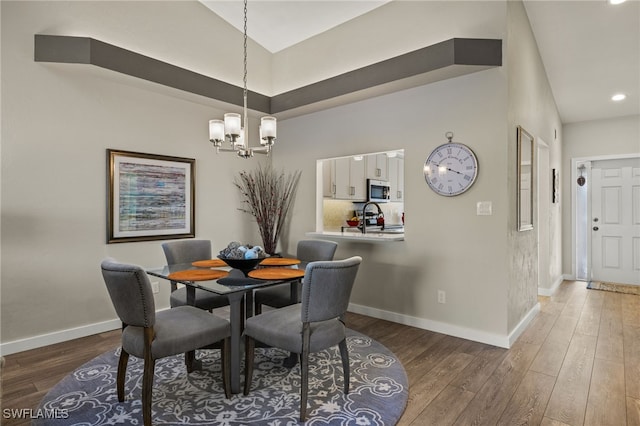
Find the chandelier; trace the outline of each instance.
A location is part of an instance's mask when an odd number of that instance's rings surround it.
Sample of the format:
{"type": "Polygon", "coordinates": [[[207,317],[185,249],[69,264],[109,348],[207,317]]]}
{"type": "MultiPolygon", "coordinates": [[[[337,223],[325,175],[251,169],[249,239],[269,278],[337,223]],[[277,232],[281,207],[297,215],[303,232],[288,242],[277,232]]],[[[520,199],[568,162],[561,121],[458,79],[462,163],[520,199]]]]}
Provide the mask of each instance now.
{"type": "Polygon", "coordinates": [[[259,141],[261,146],[253,148],[249,146],[247,101],[247,0],[244,0],[244,41],[243,50],[244,54],[243,95],[243,117],[237,113],[228,113],[224,114],[224,120],[215,119],[209,121],[209,139],[216,148],[216,152],[234,152],[241,158],[251,158],[254,153],[269,154],[276,138],[277,121],[275,117],[269,116],[261,117],[259,141]],[[229,148],[222,147],[225,141],[229,143],[229,148]]]}

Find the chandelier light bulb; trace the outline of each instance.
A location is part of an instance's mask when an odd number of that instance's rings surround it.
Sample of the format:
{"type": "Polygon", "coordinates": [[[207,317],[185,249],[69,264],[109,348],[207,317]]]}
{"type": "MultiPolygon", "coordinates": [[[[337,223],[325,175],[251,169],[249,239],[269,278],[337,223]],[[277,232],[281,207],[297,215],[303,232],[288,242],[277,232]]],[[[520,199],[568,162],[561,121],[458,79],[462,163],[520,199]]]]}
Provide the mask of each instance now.
{"type": "Polygon", "coordinates": [[[234,146],[238,148],[245,148],[245,133],[244,129],[241,129],[239,135],[236,139],[234,143],[234,146]]]}
{"type": "Polygon", "coordinates": [[[214,145],[219,146],[223,142],[225,137],[224,132],[224,122],[221,120],[209,120],[209,139],[214,145]]]}
{"type": "Polygon", "coordinates": [[[261,117],[261,127],[260,125],[261,133],[261,139],[272,138],[276,138],[277,125],[276,118],[271,116],[261,117]]]}
{"type": "Polygon", "coordinates": [[[234,137],[239,137],[241,129],[241,118],[240,114],[236,113],[225,113],[224,116],[224,122],[225,132],[227,136],[234,137]]]}

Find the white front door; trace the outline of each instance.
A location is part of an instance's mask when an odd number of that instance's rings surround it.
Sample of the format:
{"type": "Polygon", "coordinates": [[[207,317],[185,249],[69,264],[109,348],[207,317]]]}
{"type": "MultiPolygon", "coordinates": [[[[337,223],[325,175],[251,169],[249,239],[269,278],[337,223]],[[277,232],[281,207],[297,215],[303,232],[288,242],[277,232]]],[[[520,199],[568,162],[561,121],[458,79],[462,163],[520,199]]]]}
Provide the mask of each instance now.
{"type": "Polygon", "coordinates": [[[592,249],[592,281],[599,281],[640,285],[640,168],[629,166],[621,167],[605,167],[592,169],[592,216],[591,227],[592,249]]]}

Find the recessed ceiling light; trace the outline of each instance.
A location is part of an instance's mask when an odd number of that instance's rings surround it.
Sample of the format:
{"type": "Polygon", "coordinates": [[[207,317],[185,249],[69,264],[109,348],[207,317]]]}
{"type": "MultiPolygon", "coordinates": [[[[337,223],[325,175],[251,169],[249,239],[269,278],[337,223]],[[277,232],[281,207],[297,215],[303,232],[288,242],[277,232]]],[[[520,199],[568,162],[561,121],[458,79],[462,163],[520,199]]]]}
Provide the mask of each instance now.
{"type": "Polygon", "coordinates": [[[621,94],[616,94],[611,97],[611,100],[616,101],[621,101],[625,99],[627,95],[619,93],[621,94]]]}
{"type": "Polygon", "coordinates": [[[609,3],[612,5],[617,5],[625,2],[627,0],[609,0],[609,3]]]}

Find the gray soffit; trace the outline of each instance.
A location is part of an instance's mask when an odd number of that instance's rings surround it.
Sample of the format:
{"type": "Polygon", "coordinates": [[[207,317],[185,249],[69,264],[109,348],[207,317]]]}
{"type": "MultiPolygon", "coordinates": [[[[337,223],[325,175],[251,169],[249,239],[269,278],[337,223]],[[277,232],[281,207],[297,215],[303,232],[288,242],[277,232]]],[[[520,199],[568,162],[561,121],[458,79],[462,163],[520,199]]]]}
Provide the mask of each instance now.
{"type": "MultiPolygon", "coordinates": [[[[434,81],[428,73],[435,72],[440,80],[461,75],[460,70],[467,69],[466,74],[491,67],[501,66],[502,58],[501,40],[485,39],[468,39],[454,38],[361,68],[275,96],[271,98],[271,112],[277,113],[294,109],[375,88],[375,96],[385,93],[434,81]],[[397,84],[404,80],[407,84],[397,84]],[[439,72],[447,69],[451,72],[439,72]]],[[[371,93],[363,93],[363,98],[371,93]]]]}
{"type": "MultiPolygon", "coordinates": [[[[253,110],[276,115],[282,118],[311,112],[326,108],[462,75],[502,65],[502,41],[494,39],[472,39],[454,38],[287,92],[271,97],[249,91],[248,107],[253,110]]],[[[75,63],[92,65],[216,100],[240,106],[243,102],[242,88],[134,52],[87,37],[35,35],[35,49],[34,58],[36,62],[75,63]]]]}
{"type": "MultiPolygon", "coordinates": [[[[46,62],[88,64],[142,79],[180,90],[236,105],[243,106],[243,88],[158,60],[125,49],[90,38],[84,37],[40,35],[35,35],[35,49],[34,58],[36,62],[46,62]]],[[[269,114],[270,99],[266,95],[248,91],[248,108],[269,114]]]]}

